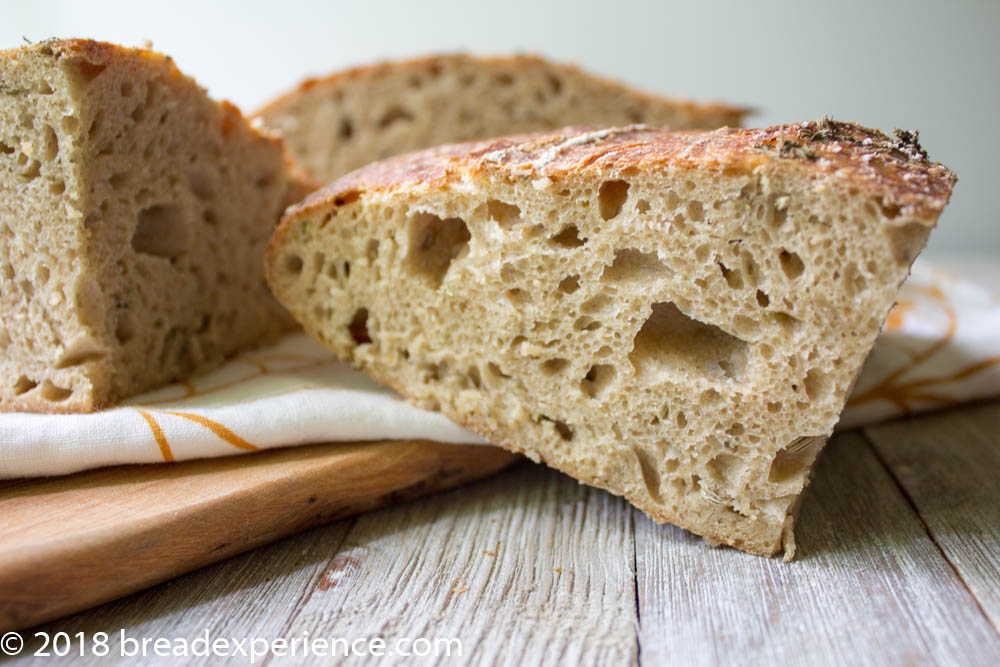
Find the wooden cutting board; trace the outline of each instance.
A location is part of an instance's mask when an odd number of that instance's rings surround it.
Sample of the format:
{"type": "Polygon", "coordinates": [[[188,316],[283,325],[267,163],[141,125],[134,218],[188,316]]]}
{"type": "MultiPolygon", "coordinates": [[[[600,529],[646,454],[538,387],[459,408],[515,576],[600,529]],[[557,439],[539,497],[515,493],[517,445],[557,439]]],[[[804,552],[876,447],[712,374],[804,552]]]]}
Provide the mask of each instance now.
{"type": "Polygon", "coordinates": [[[0,631],[24,628],[114,599],[279,538],[316,525],[468,482],[502,469],[517,457],[499,448],[469,445],[449,445],[425,441],[387,441],[359,443],[338,443],[280,449],[234,457],[167,464],[120,466],[53,478],[0,482],[0,631]]]}

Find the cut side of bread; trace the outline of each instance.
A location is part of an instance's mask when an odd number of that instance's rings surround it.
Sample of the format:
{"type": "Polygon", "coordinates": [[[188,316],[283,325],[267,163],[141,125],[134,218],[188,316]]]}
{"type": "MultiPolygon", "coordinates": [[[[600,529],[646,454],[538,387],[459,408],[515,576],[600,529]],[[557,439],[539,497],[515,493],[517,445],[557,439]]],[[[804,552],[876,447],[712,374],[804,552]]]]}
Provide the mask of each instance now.
{"type": "Polygon", "coordinates": [[[738,126],[746,110],[718,104],[704,104],[646,94],[571,66],[549,62],[536,56],[484,57],[456,54],[380,64],[341,71],[320,79],[310,79],[260,110],[256,116],[266,126],[282,133],[296,159],[321,183],[327,183],[365,164],[402,153],[444,144],[584,124],[607,126],[641,123],[678,129],[713,129],[724,126],[738,126]]]}
{"type": "Polygon", "coordinates": [[[435,149],[378,163],[347,176],[288,211],[268,250],[268,278],[274,292],[309,332],[335,352],[421,406],[438,409],[491,441],[626,498],[657,521],[674,523],[709,539],[758,554],[794,553],[792,530],[798,498],[912,262],[948,201],[955,178],[944,166],[930,163],[910,133],[891,139],[875,130],[826,120],[754,130],[675,133],[647,128],[577,129],[435,149]]]}
{"type": "Polygon", "coordinates": [[[240,349],[272,340],[294,323],[270,295],[263,276],[264,247],[288,202],[307,193],[307,183],[296,176],[279,138],[253,130],[234,106],[212,101],[194,81],[180,73],[169,58],[154,52],[85,40],[54,40],[0,53],[0,377],[0,410],[86,412],[207,368],[240,349]]]}

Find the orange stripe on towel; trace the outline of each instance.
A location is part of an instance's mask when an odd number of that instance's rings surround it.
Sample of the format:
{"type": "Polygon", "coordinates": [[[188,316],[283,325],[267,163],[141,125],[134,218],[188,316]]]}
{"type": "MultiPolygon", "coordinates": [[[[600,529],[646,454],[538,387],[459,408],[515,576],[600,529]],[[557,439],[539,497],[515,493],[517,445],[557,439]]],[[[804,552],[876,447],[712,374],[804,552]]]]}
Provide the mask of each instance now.
{"type": "Polygon", "coordinates": [[[203,426],[211,431],[220,438],[224,440],[235,447],[246,450],[253,451],[259,450],[259,447],[248,442],[221,424],[217,422],[197,414],[171,411],[164,411],[164,413],[184,418],[203,426]]]}
{"type": "Polygon", "coordinates": [[[156,442],[159,447],[162,457],[165,462],[173,462],[174,458],[168,441],[162,429],[150,413],[140,409],[135,410],[142,416],[149,426],[156,442]]]}

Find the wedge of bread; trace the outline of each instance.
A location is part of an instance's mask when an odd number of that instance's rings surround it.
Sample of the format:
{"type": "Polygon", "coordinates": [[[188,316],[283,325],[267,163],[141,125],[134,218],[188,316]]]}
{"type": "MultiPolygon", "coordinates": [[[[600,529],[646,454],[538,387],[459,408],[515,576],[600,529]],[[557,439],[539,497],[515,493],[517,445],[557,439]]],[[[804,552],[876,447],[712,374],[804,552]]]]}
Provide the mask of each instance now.
{"type": "Polygon", "coordinates": [[[555,129],[574,124],[616,125],[640,122],[677,129],[712,129],[724,126],[739,126],[746,109],[648,95],[569,66],[526,55],[494,58],[455,54],[355,68],[308,81],[264,107],[257,115],[264,125],[281,132],[297,160],[323,184],[367,163],[405,152],[443,144],[527,132],[555,129]]]}
{"type": "Polygon", "coordinates": [[[674,133],[640,127],[560,132],[444,147],[376,163],[343,178],[289,211],[268,247],[268,279],[277,296],[318,340],[421,407],[436,408],[500,445],[627,498],[655,520],[679,525],[707,538],[758,554],[794,553],[792,528],[799,495],[906,275],[950,195],[955,175],[930,161],[907,132],[893,140],[874,130],[825,120],[756,130],[674,133]]]}
{"type": "Polygon", "coordinates": [[[216,102],[162,54],[85,40],[55,40],[0,53],[0,396],[1,410],[70,412],[88,411],[212,366],[234,351],[273,339],[293,323],[266,288],[263,269],[264,248],[286,204],[307,192],[308,183],[295,175],[279,138],[253,130],[233,105],[216,102]]]}

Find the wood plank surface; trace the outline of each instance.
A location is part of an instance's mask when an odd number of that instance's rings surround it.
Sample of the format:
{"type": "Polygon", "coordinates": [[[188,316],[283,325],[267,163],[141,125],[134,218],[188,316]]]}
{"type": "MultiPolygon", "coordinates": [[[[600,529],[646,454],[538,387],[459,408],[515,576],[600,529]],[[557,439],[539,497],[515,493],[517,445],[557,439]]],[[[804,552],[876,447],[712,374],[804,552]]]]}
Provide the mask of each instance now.
{"type": "Polygon", "coordinates": [[[308,527],[479,478],[509,464],[514,457],[493,447],[448,445],[423,441],[389,441],[385,442],[343,443],[281,449],[242,456],[180,463],[108,468],[63,477],[5,482],[0,488],[0,630],[21,628],[113,599],[308,527]]]}
{"type": "MultiPolygon", "coordinates": [[[[558,473],[525,462],[477,484],[319,527],[103,606],[38,628],[47,632],[118,632],[123,627],[129,637],[193,637],[208,628],[213,637],[310,637],[460,638],[463,656],[424,658],[416,664],[581,664],[1000,665],[1000,636],[988,618],[997,586],[994,512],[998,505],[996,442],[1000,402],[956,412],[936,414],[835,437],[823,455],[801,510],[797,560],[788,564],[711,546],[677,528],[655,525],[620,499],[580,485],[558,473]],[[917,481],[906,478],[906,464],[926,470],[917,481]]],[[[246,664],[246,660],[147,660],[141,664],[246,664]]],[[[331,664],[331,657],[268,659],[262,664],[331,664]]],[[[399,659],[369,657],[350,660],[359,664],[395,664],[399,659]]],[[[64,664],[97,665],[107,661],[78,657],[64,664]]],[[[51,664],[52,659],[27,657],[17,664],[51,664]]],[[[27,654],[36,645],[29,632],[27,654]]]]}
{"type": "Polygon", "coordinates": [[[787,564],[723,549],[711,550],[687,533],[637,519],[637,565],[641,654],[650,664],[717,665],[855,665],[952,664],[957,655],[965,665],[1000,665],[1000,642],[967,589],[943,557],[864,440],[853,432],[834,437],[822,455],[820,466],[804,500],[797,530],[797,560],[787,564]]]}
{"type": "Polygon", "coordinates": [[[865,433],[919,515],[930,535],[976,598],[995,628],[1000,629],[1000,404],[994,403],[949,411],[933,417],[899,421],[875,428],[866,429],[865,433]]]}

